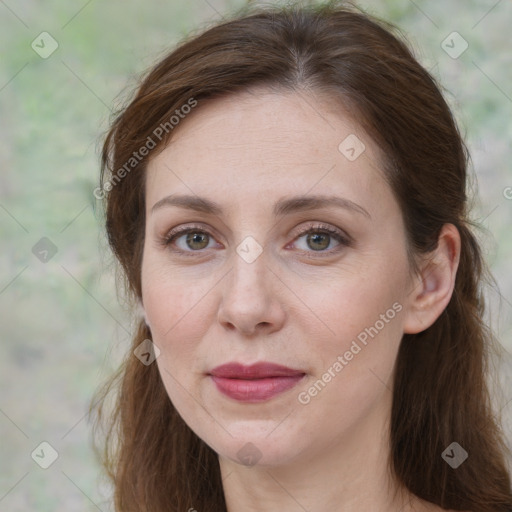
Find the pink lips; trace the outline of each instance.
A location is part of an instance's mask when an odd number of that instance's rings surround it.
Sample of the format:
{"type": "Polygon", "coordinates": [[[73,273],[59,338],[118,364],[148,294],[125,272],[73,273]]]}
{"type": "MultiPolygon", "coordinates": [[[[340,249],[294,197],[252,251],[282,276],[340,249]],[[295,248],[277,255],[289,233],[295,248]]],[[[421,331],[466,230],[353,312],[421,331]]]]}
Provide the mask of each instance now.
{"type": "Polygon", "coordinates": [[[220,392],[236,400],[246,402],[260,402],[268,400],[274,396],[295,386],[304,376],[305,372],[289,368],[284,366],[266,362],[262,362],[247,366],[237,363],[230,363],[224,364],[213,369],[209,374],[220,392]]]}

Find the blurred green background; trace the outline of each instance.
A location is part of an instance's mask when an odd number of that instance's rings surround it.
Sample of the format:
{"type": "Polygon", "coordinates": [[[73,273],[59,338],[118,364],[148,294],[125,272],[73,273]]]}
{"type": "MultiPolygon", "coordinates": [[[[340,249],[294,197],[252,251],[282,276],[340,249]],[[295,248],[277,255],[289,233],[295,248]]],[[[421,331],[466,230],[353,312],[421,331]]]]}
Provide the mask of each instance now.
{"type": "MultiPolygon", "coordinates": [[[[3,250],[0,255],[1,358],[0,367],[0,511],[111,510],[108,492],[91,449],[86,410],[93,391],[116,367],[130,340],[131,322],[116,298],[113,268],[101,228],[100,206],[93,196],[99,173],[98,149],[109,120],[110,111],[135,86],[136,78],[191,30],[197,30],[245,4],[242,0],[208,0],[125,2],[120,0],[58,1],[0,0],[0,231],[3,250]],[[59,456],[47,470],[39,466],[51,462],[52,450],[42,443],[48,441],[59,456]]],[[[358,5],[398,25],[409,39],[421,62],[442,82],[470,148],[480,193],[472,216],[489,231],[484,238],[487,259],[500,285],[501,297],[497,291],[491,292],[492,322],[505,349],[512,353],[512,169],[512,54],[510,31],[512,24],[512,2],[492,0],[361,1],[358,5]],[[468,48],[455,59],[453,53],[464,42],[442,43],[455,31],[468,43],[468,48]]],[[[511,432],[510,380],[512,364],[508,354],[501,366],[502,383],[508,394],[500,404],[509,437],[511,432]]]]}

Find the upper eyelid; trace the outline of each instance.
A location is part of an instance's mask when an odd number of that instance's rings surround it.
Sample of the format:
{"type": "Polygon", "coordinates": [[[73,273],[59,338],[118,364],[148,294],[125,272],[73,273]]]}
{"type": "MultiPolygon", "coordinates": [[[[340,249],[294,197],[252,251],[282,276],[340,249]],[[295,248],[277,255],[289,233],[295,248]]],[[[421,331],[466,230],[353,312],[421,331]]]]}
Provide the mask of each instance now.
{"type": "Polygon", "coordinates": [[[204,226],[200,224],[194,224],[190,225],[180,226],[167,231],[163,236],[164,239],[177,238],[183,236],[189,232],[198,232],[205,233],[213,237],[217,240],[218,236],[216,236],[216,230],[210,227],[204,226]]]}
{"type": "MultiPolygon", "coordinates": [[[[331,225],[328,223],[320,221],[308,221],[311,223],[306,227],[292,229],[296,236],[303,234],[310,229],[314,229],[319,231],[324,230],[330,230],[338,232],[345,235],[348,239],[349,235],[341,228],[331,225]]],[[[209,226],[203,225],[200,223],[191,223],[190,225],[178,226],[167,231],[164,236],[172,236],[175,234],[183,234],[190,230],[195,230],[212,234],[217,231],[215,229],[209,226]]]]}

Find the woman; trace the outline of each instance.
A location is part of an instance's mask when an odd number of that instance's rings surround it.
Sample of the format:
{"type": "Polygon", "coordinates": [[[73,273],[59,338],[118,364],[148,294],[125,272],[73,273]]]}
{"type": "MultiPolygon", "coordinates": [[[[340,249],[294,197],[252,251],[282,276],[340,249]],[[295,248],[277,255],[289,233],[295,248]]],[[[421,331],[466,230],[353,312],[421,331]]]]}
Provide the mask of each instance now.
{"type": "MultiPolygon", "coordinates": [[[[505,461],[506,446],[492,412],[484,368],[492,336],[484,324],[480,285],[485,268],[479,247],[469,227],[466,191],[467,152],[449,109],[436,84],[387,25],[356,10],[331,3],[324,6],[253,9],[189,39],[159,62],[146,76],[133,100],[115,119],[103,145],[101,196],[106,196],[106,227],[111,246],[122,267],[130,293],[141,314],[126,361],[100,397],[120,381],[115,413],[105,419],[110,430],[102,460],[114,484],[116,511],[209,511],[338,510],[498,512],[512,510],[511,479],[505,461]]],[[[104,418],[100,401],[97,420],[104,418]]]]}

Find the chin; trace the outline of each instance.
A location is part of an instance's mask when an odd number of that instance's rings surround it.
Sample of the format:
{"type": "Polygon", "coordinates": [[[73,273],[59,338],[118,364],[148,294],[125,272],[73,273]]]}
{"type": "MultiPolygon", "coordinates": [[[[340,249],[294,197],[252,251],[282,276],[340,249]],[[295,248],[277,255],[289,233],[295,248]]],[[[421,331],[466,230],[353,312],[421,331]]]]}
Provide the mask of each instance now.
{"type": "Polygon", "coordinates": [[[266,432],[257,432],[251,433],[251,429],[245,429],[244,435],[232,438],[228,435],[224,442],[218,442],[208,443],[221,458],[228,459],[237,464],[250,467],[254,466],[265,467],[275,467],[284,466],[294,461],[302,452],[300,443],[294,437],[287,435],[286,429],[282,431],[284,435],[270,439],[266,432]]]}

